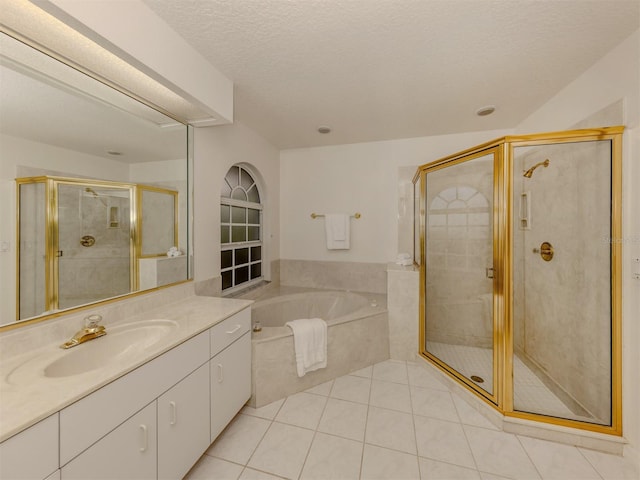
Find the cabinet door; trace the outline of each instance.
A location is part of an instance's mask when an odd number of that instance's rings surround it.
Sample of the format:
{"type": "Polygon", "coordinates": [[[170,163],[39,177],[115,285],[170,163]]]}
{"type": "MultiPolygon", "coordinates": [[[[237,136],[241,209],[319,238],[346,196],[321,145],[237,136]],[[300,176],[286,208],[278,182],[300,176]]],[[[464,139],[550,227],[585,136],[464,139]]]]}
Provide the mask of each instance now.
{"type": "Polygon", "coordinates": [[[251,396],[251,334],[248,332],[210,360],[211,378],[211,442],[215,439],[251,396]]]}
{"type": "Polygon", "coordinates": [[[60,464],[64,465],[144,407],[154,401],[162,394],[210,359],[209,353],[210,341],[208,332],[204,332],[183,343],[65,408],[60,413],[60,464]]]}
{"type": "Polygon", "coordinates": [[[158,399],[158,479],[181,479],[197,461],[210,444],[209,421],[210,409],[209,386],[209,370],[208,363],[206,363],[177,384],[158,399]]]}
{"type": "Polygon", "coordinates": [[[151,479],[156,479],[157,474],[156,411],[156,402],[154,401],[71,461],[62,468],[61,476],[62,480],[75,479],[79,480],[108,479],[134,479],[138,480],[151,479]]]}
{"type": "Polygon", "coordinates": [[[10,479],[14,480],[23,479],[43,479],[58,469],[58,415],[54,414],[0,444],[0,479],[10,479]]]}

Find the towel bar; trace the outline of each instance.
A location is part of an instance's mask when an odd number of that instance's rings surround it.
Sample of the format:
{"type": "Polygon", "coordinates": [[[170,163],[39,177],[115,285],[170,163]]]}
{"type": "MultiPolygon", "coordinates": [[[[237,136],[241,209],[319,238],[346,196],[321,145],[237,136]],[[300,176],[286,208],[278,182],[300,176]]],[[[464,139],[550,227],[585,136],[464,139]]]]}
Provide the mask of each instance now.
{"type": "MultiPolygon", "coordinates": [[[[312,219],[315,219],[319,217],[324,217],[325,215],[326,214],[321,214],[311,213],[311,215],[310,215],[312,219]]],[[[361,218],[361,214],[357,212],[354,214],[350,216],[353,217],[357,219],[361,218]]]]}

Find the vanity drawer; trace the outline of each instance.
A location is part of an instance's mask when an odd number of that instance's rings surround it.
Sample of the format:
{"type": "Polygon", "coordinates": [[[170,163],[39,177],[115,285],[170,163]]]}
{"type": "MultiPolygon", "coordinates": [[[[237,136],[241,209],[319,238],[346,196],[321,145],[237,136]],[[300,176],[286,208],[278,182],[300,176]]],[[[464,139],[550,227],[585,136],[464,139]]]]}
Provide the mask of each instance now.
{"type": "Polygon", "coordinates": [[[251,329],[251,308],[245,308],[245,309],[224,320],[210,329],[211,341],[211,357],[214,356],[251,329]]]}
{"type": "Polygon", "coordinates": [[[209,332],[205,331],[89,395],[62,410],[60,414],[60,464],[64,465],[84,450],[108,433],[192,372],[209,360],[209,332]]]}

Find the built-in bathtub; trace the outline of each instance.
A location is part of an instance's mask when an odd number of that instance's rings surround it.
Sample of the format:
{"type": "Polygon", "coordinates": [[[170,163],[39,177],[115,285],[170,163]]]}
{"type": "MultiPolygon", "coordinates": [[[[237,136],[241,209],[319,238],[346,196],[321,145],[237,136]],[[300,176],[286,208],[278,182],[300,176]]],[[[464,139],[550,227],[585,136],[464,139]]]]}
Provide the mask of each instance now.
{"type": "Polygon", "coordinates": [[[389,358],[388,321],[385,295],[336,291],[304,289],[292,287],[266,288],[263,294],[246,295],[257,300],[252,306],[252,324],[259,324],[261,331],[252,333],[252,395],[249,405],[260,407],[287,396],[307,389],[389,358]],[[302,377],[297,376],[292,332],[285,322],[302,318],[323,318],[328,325],[327,367],[308,373],[302,377]]]}

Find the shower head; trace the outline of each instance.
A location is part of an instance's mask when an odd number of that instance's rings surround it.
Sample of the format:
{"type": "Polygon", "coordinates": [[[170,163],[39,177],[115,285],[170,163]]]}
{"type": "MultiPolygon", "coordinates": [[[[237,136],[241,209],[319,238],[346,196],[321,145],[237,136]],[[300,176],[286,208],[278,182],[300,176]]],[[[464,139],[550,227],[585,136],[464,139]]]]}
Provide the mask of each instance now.
{"type": "Polygon", "coordinates": [[[103,197],[93,189],[89,187],[85,187],[84,191],[88,194],[89,194],[94,198],[100,201],[100,203],[106,207],[108,206],[103,197]]]}
{"type": "Polygon", "coordinates": [[[535,169],[536,169],[540,166],[548,167],[550,161],[551,160],[547,159],[545,161],[537,163],[526,171],[523,175],[523,176],[527,178],[531,178],[535,169]]]}

